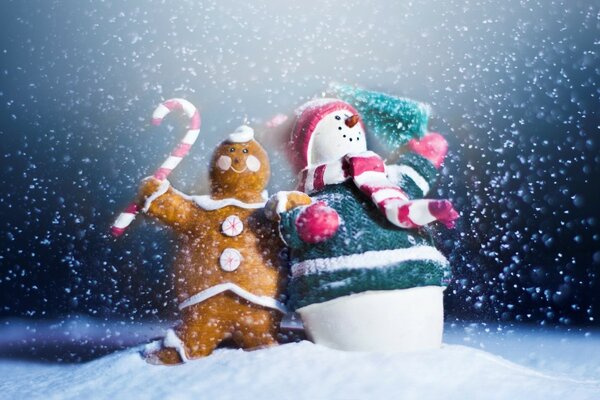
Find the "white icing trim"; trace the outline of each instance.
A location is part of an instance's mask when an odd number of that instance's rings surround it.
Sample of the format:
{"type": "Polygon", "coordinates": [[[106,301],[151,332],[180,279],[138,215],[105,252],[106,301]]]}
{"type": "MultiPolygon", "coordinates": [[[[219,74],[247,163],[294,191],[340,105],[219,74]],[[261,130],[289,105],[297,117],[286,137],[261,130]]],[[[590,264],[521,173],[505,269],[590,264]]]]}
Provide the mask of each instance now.
{"type": "Polygon", "coordinates": [[[141,212],[146,213],[149,209],[150,208],[153,201],[167,192],[170,186],[170,182],[169,181],[165,179],[166,180],[162,181],[160,185],[155,192],[146,199],[145,204],[141,212]]]}
{"type": "Polygon", "coordinates": [[[213,286],[198,293],[192,296],[183,302],[179,304],[179,310],[189,307],[207,300],[208,299],[226,291],[230,291],[250,302],[264,307],[274,309],[283,313],[287,313],[287,309],[284,304],[271,297],[265,296],[259,296],[252,293],[231,282],[226,282],[213,286]]]}
{"type": "Polygon", "coordinates": [[[377,268],[405,261],[414,260],[429,260],[438,262],[444,264],[448,263],[446,257],[434,247],[430,246],[415,246],[415,247],[399,249],[376,251],[368,251],[364,253],[328,258],[321,258],[302,261],[291,266],[292,277],[296,278],[305,275],[322,272],[329,272],[338,270],[364,268],[377,268]]]}
{"type": "Polygon", "coordinates": [[[219,209],[228,206],[234,206],[247,209],[259,209],[265,206],[266,202],[252,203],[246,203],[234,198],[229,198],[217,200],[211,199],[209,195],[205,195],[201,196],[188,196],[193,201],[200,207],[206,210],[210,211],[219,209]]]}
{"type": "Polygon", "coordinates": [[[149,355],[158,351],[162,348],[162,339],[158,339],[148,343],[143,347],[142,353],[145,357],[149,356],[149,355]]]}
{"type": "Polygon", "coordinates": [[[242,125],[236,129],[233,133],[229,134],[228,138],[228,142],[235,143],[243,143],[248,142],[254,138],[254,130],[250,127],[246,125],[242,125]]]}
{"type": "Polygon", "coordinates": [[[166,348],[174,348],[178,353],[184,363],[190,362],[186,354],[185,346],[182,340],[176,334],[173,329],[168,329],[163,340],[163,346],[166,348]]]}
{"type": "Polygon", "coordinates": [[[397,165],[392,167],[395,173],[405,175],[414,181],[414,182],[419,188],[423,193],[424,196],[430,191],[430,186],[426,179],[413,168],[407,165],[397,165]]]}
{"type": "Polygon", "coordinates": [[[185,199],[190,200],[196,203],[196,205],[208,211],[211,211],[226,207],[227,206],[235,206],[240,208],[249,209],[259,209],[265,206],[266,202],[250,203],[246,203],[237,199],[233,198],[220,199],[216,200],[211,198],[210,195],[188,195],[177,190],[173,189],[173,192],[179,195],[185,199]]]}

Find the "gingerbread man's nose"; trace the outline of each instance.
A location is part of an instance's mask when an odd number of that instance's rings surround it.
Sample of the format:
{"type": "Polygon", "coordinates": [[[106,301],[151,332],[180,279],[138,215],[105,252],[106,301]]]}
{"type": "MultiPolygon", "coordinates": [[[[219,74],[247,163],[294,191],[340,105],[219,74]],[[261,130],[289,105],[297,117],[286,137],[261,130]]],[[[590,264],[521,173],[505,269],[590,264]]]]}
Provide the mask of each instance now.
{"type": "Polygon", "coordinates": [[[351,128],[357,124],[359,120],[359,116],[357,115],[352,115],[345,120],[345,124],[350,128],[351,128]]]}

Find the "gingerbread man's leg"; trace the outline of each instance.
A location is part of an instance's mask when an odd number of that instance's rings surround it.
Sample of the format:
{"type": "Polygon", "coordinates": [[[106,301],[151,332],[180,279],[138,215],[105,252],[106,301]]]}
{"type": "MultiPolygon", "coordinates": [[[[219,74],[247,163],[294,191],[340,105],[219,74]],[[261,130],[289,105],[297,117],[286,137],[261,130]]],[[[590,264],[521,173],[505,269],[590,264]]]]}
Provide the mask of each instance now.
{"type": "Polygon", "coordinates": [[[156,351],[151,353],[146,356],[147,361],[151,363],[172,365],[184,362],[184,358],[193,359],[207,356],[226,338],[231,336],[234,326],[220,316],[218,300],[215,298],[183,310],[183,323],[172,332],[168,332],[163,341],[163,346],[156,351]]]}
{"type": "Polygon", "coordinates": [[[278,328],[281,318],[281,314],[276,311],[266,309],[259,306],[245,306],[239,310],[238,317],[235,324],[235,330],[233,335],[233,339],[241,348],[248,349],[272,346],[278,344],[277,339],[278,328]]]}

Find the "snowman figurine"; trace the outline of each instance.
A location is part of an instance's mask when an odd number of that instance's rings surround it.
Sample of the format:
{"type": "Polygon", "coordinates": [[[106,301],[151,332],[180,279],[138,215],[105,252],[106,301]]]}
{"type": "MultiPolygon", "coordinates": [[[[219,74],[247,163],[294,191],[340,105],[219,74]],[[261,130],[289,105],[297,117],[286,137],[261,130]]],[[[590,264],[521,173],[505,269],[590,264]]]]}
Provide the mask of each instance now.
{"type": "Polygon", "coordinates": [[[409,351],[434,348],[441,346],[443,327],[443,291],[449,276],[449,262],[434,245],[426,226],[437,221],[451,228],[458,215],[449,201],[425,199],[447,152],[447,142],[439,134],[431,133],[419,140],[412,140],[395,165],[386,165],[381,157],[367,149],[365,127],[357,111],[349,104],[337,99],[319,99],[307,103],[298,109],[289,145],[290,159],[299,176],[298,190],[310,196],[310,204],[298,206],[297,192],[281,192],[273,196],[267,205],[271,217],[279,221],[280,234],[290,250],[291,278],[288,285],[289,307],[300,314],[308,337],[316,343],[343,350],[366,351],[409,351]],[[291,202],[287,200],[293,194],[297,200],[291,202]]]}

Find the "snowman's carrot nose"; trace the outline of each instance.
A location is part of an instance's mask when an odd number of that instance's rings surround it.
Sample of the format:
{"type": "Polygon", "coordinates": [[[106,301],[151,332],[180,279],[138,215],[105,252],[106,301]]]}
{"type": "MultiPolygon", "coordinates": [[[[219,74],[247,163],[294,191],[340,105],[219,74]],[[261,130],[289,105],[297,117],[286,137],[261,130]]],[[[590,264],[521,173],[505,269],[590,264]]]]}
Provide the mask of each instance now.
{"type": "Polygon", "coordinates": [[[350,128],[351,128],[357,124],[359,120],[359,116],[357,115],[352,115],[345,120],[345,124],[350,128]]]}

